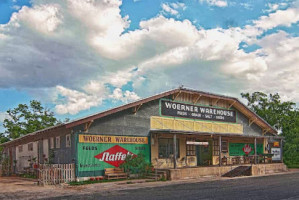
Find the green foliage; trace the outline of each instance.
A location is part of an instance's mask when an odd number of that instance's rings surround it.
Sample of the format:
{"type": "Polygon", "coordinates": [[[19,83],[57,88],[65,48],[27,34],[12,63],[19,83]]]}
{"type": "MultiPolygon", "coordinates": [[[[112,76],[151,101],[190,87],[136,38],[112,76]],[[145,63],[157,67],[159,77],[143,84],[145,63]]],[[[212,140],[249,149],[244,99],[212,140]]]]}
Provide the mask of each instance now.
{"type": "Polygon", "coordinates": [[[249,108],[251,109],[260,116],[277,129],[282,131],[282,134],[285,138],[283,149],[284,155],[284,162],[290,167],[295,166],[299,166],[299,111],[294,102],[287,101],[283,102],[278,94],[274,94],[267,95],[261,92],[255,92],[251,94],[247,93],[241,93],[241,96],[247,100],[249,108]]]}
{"type": "Polygon", "coordinates": [[[37,179],[37,176],[34,174],[24,174],[22,175],[21,176],[21,177],[26,178],[37,179]]]}
{"type": "Polygon", "coordinates": [[[146,162],[145,158],[143,154],[139,153],[137,156],[137,157],[130,155],[127,156],[124,163],[120,165],[120,168],[123,168],[125,172],[132,174],[137,174],[139,178],[140,177],[143,177],[147,175],[152,172],[153,167],[151,163],[146,162]]]}
{"type": "Polygon", "coordinates": [[[290,118],[290,116],[292,116],[295,111],[296,107],[294,106],[297,105],[293,102],[288,101],[284,102],[281,101],[279,94],[271,94],[267,95],[261,92],[255,92],[251,94],[247,93],[241,93],[241,96],[247,100],[248,102],[248,107],[252,110],[257,114],[267,121],[267,122],[278,130],[282,129],[286,123],[286,120],[290,118]]]}
{"type": "Polygon", "coordinates": [[[2,138],[0,142],[7,140],[15,139],[21,136],[52,126],[57,124],[58,120],[54,117],[54,113],[47,109],[43,107],[39,101],[32,100],[29,105],[23,104],[19,104],[16,108],[7,110],[7,114],[9,115],[9,118],[4,120],[3,125],[6,130],[4,134],[1,134],[2,138]],[[3,136],[6,135],[6,137],[3,136]]]}
{"type": "Polygon", "coordinates": [[[2,173],[3,175],[7,175],[7,176],[11,174],[9,174],[10,170],[10,166],[11,168],[10,163],[10,162],[9,158],[3,158],[1,162],[2,168],[2,173]]]}
{"type": "Polygon", "coordinates": [[[48,164],[53,164],[54,162],[54,160],[55,154],[53,149],[50,149],[49,152],[48,164]]]}
{"type": "MultiPolygon", "coordinates": [[[[3,133],[0,133],[0,144],[10,141],[9,140],[3,133]]],[[[0,146],[0,154],[1,156],[2,154],[3,148],[4,147],[0,146]]],[[[1,158],[3,157],[0,156],[0,161],[1,163],[1,158]]]]}

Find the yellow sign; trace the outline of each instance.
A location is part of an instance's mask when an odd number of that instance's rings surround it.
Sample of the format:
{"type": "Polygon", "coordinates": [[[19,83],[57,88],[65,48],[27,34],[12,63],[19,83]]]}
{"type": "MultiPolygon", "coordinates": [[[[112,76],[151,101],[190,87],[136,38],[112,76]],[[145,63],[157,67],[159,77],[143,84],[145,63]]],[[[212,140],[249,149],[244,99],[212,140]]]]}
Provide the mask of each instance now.
{"type": "Polygon", "coordinates": [[[136,137],[120,136],[116,136],[98,135],[84,135],[80,134],[79,137],[79,143],[112,143],[131,144],[148,144],[148,138],[146,137],[136,137]]]}
{"type": "Polygon", "coordinates": [[[274,142],[273,145],[275,147],[279,147],[280,146],[279,142],[274,142]]]}

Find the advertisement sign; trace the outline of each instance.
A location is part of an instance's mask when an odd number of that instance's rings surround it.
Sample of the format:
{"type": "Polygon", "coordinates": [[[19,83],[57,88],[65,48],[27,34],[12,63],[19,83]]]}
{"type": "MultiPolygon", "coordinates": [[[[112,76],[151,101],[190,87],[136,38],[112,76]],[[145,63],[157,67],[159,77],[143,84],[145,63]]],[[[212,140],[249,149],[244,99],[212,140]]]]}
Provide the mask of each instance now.
{"type": "MultiPolygon", "coordinates": [[[[254,155],[254,144],[244,143],[229,143],[229,155],[232,156],[239,156],[250,155],[254,155]]],[[[257,144],[257,154],[263,154],[263,144],[257,144]]]]}
{"type": "Polygon", "coordinates": [[[213,121],[228,122],[235,123],[236,121],[236,111],[227,109],[222,109],[218,108],[201,106],[190,104],[175,102],[167,100],[160,100],[161,115],[164,116],[168,116],[186,118],[205,120],[213,121]]]}
{"type": "Polygon", "coordinates": [[[119,136],[115,136],[97,135],[79,135],[79,143],[114,143],[133,144],[148,144],[148,138],[146,137],[137,137],[119,136]]]}
{"type": "Polygon", "coordinates": [[[273,143],[273,146],[276,147],[280,147],[280,143],[276,141],[276,142],[273,143]]]}
{"type": "Polygon", "coordinates": [[[89,172],[103,170],[106,168],[110,168],[119,167],[125,160],[128,155],[132,155],[134,157],[138,156],[140,153],[144,155],[145,159],[149,162],[149,158],[150,152],[147,137],[137,137],[115,136],[89,135],[79,134],[79,142],[77,145],[77,156],[78,172],[89,172]],[[106,140],[106,143],[102,142],[106,140]],[[120,141],[117,144],[116,141],[120,141]]]}
{"type": "Polygon", "coordinates": [[[280,161],[281,159],[281,153],[280,148],[271,148],[271,154],[273,154],[272,160],[275,161],[280,161]]]}
{"type": "Polygon", "coordinates": [[[245,154],[247,155],[251,154],[249,153],[252,152],[252,150],[253,150],[249,144],[245,144],[243,148],[242,149],[245,154]]]}

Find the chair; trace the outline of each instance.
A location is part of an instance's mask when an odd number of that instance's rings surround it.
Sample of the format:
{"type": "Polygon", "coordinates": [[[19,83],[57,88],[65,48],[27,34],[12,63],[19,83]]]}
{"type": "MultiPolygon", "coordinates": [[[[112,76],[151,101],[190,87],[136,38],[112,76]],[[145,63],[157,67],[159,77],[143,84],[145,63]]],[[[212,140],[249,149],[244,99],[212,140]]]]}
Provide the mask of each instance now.
{"type": "Polygon", "coordinates": [[[222,159],[221,157],[221,165],[227,165],[227,161],[228,161],[227,157],[223,157],[222,159]]]}

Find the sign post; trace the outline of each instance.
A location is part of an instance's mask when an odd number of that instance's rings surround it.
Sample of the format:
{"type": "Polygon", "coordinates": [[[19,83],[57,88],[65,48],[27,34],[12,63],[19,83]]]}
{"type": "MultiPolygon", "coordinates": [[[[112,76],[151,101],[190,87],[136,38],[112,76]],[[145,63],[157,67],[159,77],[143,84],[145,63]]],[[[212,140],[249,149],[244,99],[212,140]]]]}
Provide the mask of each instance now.
{"type": "Polygon", "coordinates": [[[223,137],[219,136],[219,165],[221,168],[222,162],[222,155],[221,157],[222,149],[222,138],[223,137]]]}
{"type": "Polygon", "coordinates": [[[254,154],[255,164],[257,164],[257,140],[258,139],[254,138],[254,154]]]}
{"type": "Polygon", "coordinates": [[[176,162],[177,158],[175,157],[177,157],[176,152],[176,147],[177,149],[176,144],[176,134],[174,134],[173,139],[173,155],[174,169],[178,168],[177,167],[176,162]]]}

